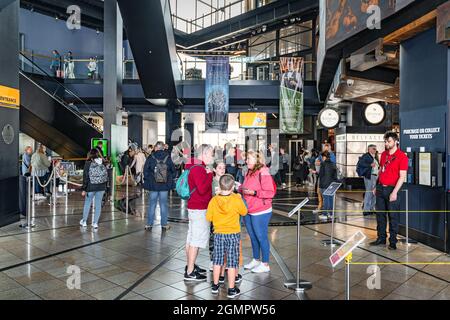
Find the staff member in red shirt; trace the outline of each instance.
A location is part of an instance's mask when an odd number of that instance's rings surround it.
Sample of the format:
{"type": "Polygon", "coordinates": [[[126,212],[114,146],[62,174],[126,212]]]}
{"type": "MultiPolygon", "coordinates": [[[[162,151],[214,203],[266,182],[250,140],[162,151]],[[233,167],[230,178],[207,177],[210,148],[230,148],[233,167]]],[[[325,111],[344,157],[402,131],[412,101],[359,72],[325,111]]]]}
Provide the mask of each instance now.
{"type": "Polygon", "coordinates": [[[396,249],[397,238],[399,218],[400,202],[398,193],[404,183],[408,167],[408,159],[405,153],[398,148],[399,138],[395,132],[387,132],[384,136],[386,150],[381,154],[380,161],[380,168],[377,186],[374,192],[376,196],[377,237],[376,241],[370,243],[370,245],[386,245],[386,230],[387,214],[389,217],[389,223],[390,243],[388,248],[392,251],[396,249]]]}

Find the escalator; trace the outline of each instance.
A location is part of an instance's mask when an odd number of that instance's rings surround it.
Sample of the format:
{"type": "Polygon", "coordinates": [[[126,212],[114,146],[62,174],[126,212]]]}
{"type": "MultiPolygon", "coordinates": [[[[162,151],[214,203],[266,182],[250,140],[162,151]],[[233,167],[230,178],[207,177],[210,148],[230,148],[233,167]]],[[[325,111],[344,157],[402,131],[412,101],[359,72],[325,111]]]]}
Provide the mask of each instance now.
{"type": "Polygon", "coordinates": [[[93,111],[86,117],[78,111],[78,107],[92,109],[84,103],[84,102],[55,78],[51,76],[45,71],[24,55],[20,54],[19,58],[20,66],[20,101],[21,105],[20,112],[20,131],[26,134],[45,145],[52,150],[65,158],[76,158],[85,157],[90,148],[91,138],[101,138],[103,133],[88,120],[90,116],[102,117],[93,111]],[[68,96],[74,102],[69,104],[65,101],[68,96]]]}

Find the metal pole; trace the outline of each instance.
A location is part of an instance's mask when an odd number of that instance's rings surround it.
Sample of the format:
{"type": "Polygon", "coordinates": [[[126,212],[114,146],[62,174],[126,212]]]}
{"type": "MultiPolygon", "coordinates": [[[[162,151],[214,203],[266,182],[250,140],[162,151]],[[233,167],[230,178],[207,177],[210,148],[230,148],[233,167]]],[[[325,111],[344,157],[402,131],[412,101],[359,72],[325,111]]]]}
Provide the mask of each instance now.
{"type": "Polygon", "coordinates": [[[31,194],[33,202],[35,199],[35,173],[33,173],[32,176],[32,192],[31,194]]]}
{"type": "Polygon", "coordinates": [[[69,173],[67,173],[67,175],[66,180],[67,178],[66,185],[66,195],[65,193],[66,199],[66,206],[68,205],[68,201],[69,185],[69,173]]]}
{"type": "Polygon", "coordinates": [[[350,300],[350,264],[352,257],[352,253],[349,253],[346,258],[345,260],[346,266],[345,274],[346,286],[346,300],[350,300]]]}
{"type": "Polygon", "coordinates": [[[29,231],[31,228],[31,207],[32,203],[31,198],[31,191],[32,193],[31,186],[31,177],[27,177],[27,227],[29,231]]]}
{"type": "Polygon", "coordinates": [[[56,177],[56,167],[54,164],[53,169],[53,200],[54,201],[53,203],[55,207],[57,200],[57,194],[56,177]]]}
{"type": "Polygon", "coordinates": [[[299,208],[297,215],[298,215],[297,230],[297,239],[298,243],[297,262],[296,282],[297,286],[296,288],[296,292],[300,292],[303,291],[300,287],[300,265],[301,267],[300,260],[300,233],[301,215],[301,211],[299,208]]]}
{"type": "Polygon", "coordinates": [[[115,168],[113,165],[112,172],[112,185],[111,198],[111,202],[114,203],[115,197],[115,186],[116,180],[115,182],[116,177],[115,172],[115,168]]]}
{"type": "Polygon", "coordinates": [[[335,211],[335,203],[336,193],[334,193],[333,198],[332,218],[332,222],[331,239],[330,246],[331,254],[333,254],[334,236],[334,229],[335,211]]]}
{"type": "Polygon", "coordinates": [[[405,190],[406,194],[406,244],[408,250],[409,244],[409,200],[408,189],[405,190]]]}
{"type": "Polygon", "coordinates": [[[126,182],[126,213],[128,216],[128,209],[129,211],[128,204],[128,198],[129,188],[128,184],[129,176],[129,168],[127,165],[126,170],[125,180],[126,182]]]}

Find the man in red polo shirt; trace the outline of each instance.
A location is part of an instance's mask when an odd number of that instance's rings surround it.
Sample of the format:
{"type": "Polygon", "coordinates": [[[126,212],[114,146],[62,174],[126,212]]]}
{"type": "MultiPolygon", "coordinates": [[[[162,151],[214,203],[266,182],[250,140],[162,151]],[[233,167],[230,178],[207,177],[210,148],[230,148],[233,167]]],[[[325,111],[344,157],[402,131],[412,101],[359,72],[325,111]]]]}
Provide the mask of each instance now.
{"type": "Polygon", "coordinates": [[[377,237],[376,241],[370,243],[370,245],[385,245],[387,236],[386,234],[387,214],[389,217],[389,230],[390,236],[389,241],[390,243],[388,248],[392,250],[396,249],[397,238],[399,219],[400,202],[398,193],[404,183],[408,167],[408,159],[405,153],[398,148],[399,137],[395,132],[387,132],[384,136],[386,150],[381,154],[380,161],[380,168],[377,186],[374,192],[376,196],[377,237]]]}

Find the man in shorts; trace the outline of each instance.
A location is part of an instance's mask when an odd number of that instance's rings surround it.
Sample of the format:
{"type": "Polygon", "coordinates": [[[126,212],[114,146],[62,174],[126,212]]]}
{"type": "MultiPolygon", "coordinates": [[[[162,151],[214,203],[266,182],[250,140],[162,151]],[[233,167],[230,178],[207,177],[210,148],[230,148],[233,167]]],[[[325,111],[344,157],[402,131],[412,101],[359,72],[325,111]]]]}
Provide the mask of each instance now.
{"type": "Polygon", "coordinates": [[[187,265],[185,269],[184,280],[189,281],[205,281],[207,277],[203,274],[207,271],[195,264],[198,254],[199,248],[207,248],[209,243],[210,231],[210,224],[206,218],[206,212],[210,201],[212,197],[212,187],[213,173],[208,165],[212,163],[213,159],[213,148],[209,145],[203,144],[197,150],[197,156],[186,163],[185,169],[190,169],[188,180],[189,187],[191,195],[187,205],[189,220],[189,226],[186,244],[187,265]]]}

